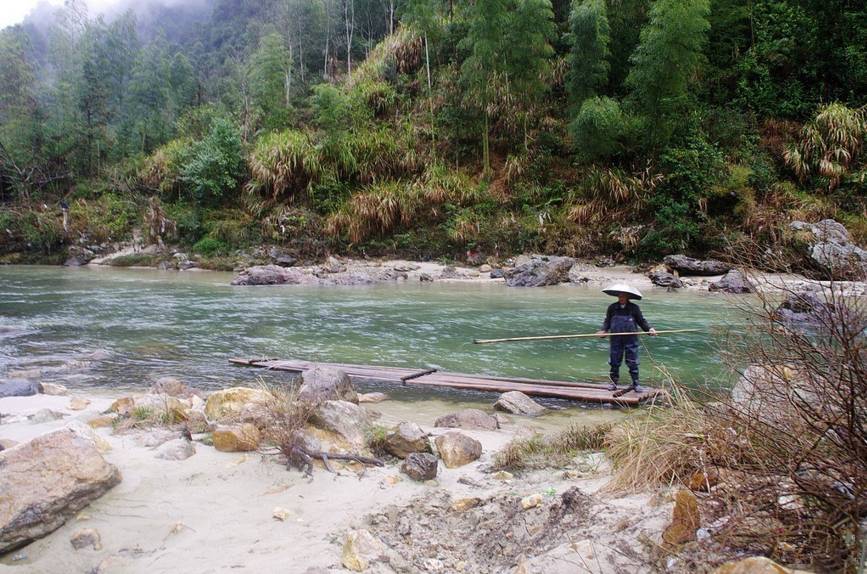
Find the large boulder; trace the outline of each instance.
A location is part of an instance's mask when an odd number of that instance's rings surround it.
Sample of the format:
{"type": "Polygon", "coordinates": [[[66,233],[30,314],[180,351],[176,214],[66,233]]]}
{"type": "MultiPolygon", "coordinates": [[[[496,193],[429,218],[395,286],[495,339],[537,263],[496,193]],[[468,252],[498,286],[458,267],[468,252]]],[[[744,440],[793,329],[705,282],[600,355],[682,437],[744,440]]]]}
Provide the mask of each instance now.
{"type": "Polygon", "coordinates": [[[405,458],[412,453],[419,453],[430,452],[429,435],[420,428],[417,424],[409,422],[401,422],[395,429],[386,436],[385,443],[385,450],[394,456],[401,458],[405,458]]]}
{"type": "Polygon", "coordinates": [[[366,436],[371,424],[370,417],[365,409],[351,402],[339,400],[330,400],[320,404],[310,417],[309,423],[316,428],[335,434],[348,444],[357,449],[364,449],[366,442],[366,436]]]}
{"type": "Polygon", "coordinates": [[[814,294],[806,293],[791,293],[774,311],[775,318],[791,327],[805,328],[818,326],[823,324],[830,325],[839,319],[840,314],[845,316],[848,309],[844,306],[835,309],[834,304],[814,294]]]}
{"type": "Polygon", "coordinates": [[[543,414],[547,409],[543,406],[537,403],[527,395],[519,391],[511,391],[502,394],[494,404],[495,409],[513,414],[534,417],[543,414]]]}
{"type": "Polygon", "coordinates": [[[245,269],[232,280],[231,284],[236,286],[259,285],[301,284],[303,280],[303,274],[296,270],[276,265],[265,265],[263,266],[255,266],[245,269]]]}
{"type": "Polygon", "coordinates": [[[438,460],[433,454],[427,453],[414,452],[408,455],[401,466],[401,471],[414,480],[419,481],[433,480],[436,477],[438,469],[438,460]]]}
{"type": "Polygon", "coordinates": [[[341,563],[346,569],[356,572],[362,572],[368,569],[373,564],[387,560],[387,548],[383,542],[376,538],[368,530],[353,530],[348,533],[342,549],[341,563]]]}
{"type": "Polygon", "coordinates": [[[755,293],[755,288],[744,275],[743,273],[737,270],[731,270],[719,280],[710,284],[708,290],[714,292],[721,292],[734,294],[755,293]]]}
{"type": "Polygon", "coordinates": [[[852,242],[849,233],[843,225],[832,219],[826,219],[814,224],[800,221],[791,222],[790,227],[797,235],[797,242],[803,254],[813,266],[817,268],[834,279],[850,279],[863,280],[867,274],[867,251],[852,242]]]}
{"type": "Polygon", "coordinates": [[[682,276],[706,276],[723,275],[733,268],[731,265],[715,260],[701,260],[688,257],[682,254],[666,256],[663,261],[671,272],[676,272],[682,276]]]}
{"type": "Polygon", "coordinates": [[[478,409],[466,409],[440,417],[434,423],[434,427],[457,428],[485,430],[496,430],[499,426],[496,418],[478,409]]]}
{"type": "Polygon", "coordinates": [[[254,425],[250,423],[244,423],[240,424],[228,425],[218,427],[212,434],[213,445],[216,450],[224,452],[244,452],[256,450],[258,448],[261,438],[258,428],[254,425]]]}
{"type": "Polygon", "coordinates": [[[13,380],[0,381],[0,398],[14,397],[19,396],[31,396],[37,394],[39,391],[39,384],[35,382],[24,380],[13,380]]]}
{"type": "Polygon", "coordinates": [[[528,260],[505,272],[506,285],[512,287],[539,287],[553,285],[569,281],[569,271],[575,263],[575,259],[568,257],[555,257],[533,256],[528,260]]]}
{"type": "Polygon", "coordinates": [[[799,403],[817,403],[822,399],[815,393],[815,387],[806,373],[786,365],[749,365],[731,390],[732,401],[738,409],[766,420],[783,415],[785,410],[789,405],[799,403]]]}
{"type": "Polygon", "coordinates": [[[0,555],[42,537],[62,526],[66,520],[120,482],[121,476],[117,468],[105,461],[94,442],[76,430],[65,428],[35,438],[28,442],[0,452],[0,555]]]}
{"type": "Polygon", "coordinates": [[[449,468],[456,468],[470,463],[478,459],[482,453],[482,446],[480,442],[470,437],[456,431],[450,431],[436,438],[435,442],[437,450],[446,467],[449,468]]]}
{"type": "Polygon", "coordinates": [[[242,414],[250,411],[252,407],[258,407],[265,410],[273,401],[273,395],[264,390],[245,387],[234,387],[214,392],[208,396],[204,409],[204,413],[208,420],[216,422],[230,422],[243,420],[242,414]]]}
{"type": "Polygon", "coordinates": [[[339,400],[358,403],[358,396],[348,375],[343,371],[336,368],[316,365],[302,374],[302,383],[299,389],[298,398],[303,401],[314,403],[330,400],[339,400]]]}
{"type": "Polygon", "coordinates": [[[673,288],[682,288],[683,284],[677,275],[666,271],[657,270],[649,273],[648,276],[652,284],[660,287],[673,288]]]}

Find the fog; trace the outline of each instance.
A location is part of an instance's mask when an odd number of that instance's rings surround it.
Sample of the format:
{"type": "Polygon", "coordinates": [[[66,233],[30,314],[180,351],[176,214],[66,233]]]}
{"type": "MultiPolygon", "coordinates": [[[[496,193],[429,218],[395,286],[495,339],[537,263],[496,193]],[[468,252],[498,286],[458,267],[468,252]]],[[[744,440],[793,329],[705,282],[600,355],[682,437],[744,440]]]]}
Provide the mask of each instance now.
{"type": "MultiPolygon", "coordinates": [[[[102,15],[109,19],[130,9],[139,14],[147,14],[155,8],[170,7],[199,8],[208,4],[208,0],[73,0],[76,4],[86,6],[88,15],[93,18],[102,15]]],[[[66,0],[0,0],[0,29],[24,22],[28,17],[46,13],[53,8],[63,6],[66,0]]]]}

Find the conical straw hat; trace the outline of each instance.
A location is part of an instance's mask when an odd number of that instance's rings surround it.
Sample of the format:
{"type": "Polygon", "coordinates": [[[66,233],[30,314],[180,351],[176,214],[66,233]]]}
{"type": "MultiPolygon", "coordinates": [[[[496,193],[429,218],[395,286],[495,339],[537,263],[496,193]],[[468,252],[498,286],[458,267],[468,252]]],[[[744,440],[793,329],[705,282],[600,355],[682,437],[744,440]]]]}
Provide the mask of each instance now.
{"type": "Polygon", "coordinates": [[[614,284],[602,290],[606,294],[617,297],[621,293],[627,294],[630,299],[642,300],[642,295],[637,289],[626,284],[614,284]]]}

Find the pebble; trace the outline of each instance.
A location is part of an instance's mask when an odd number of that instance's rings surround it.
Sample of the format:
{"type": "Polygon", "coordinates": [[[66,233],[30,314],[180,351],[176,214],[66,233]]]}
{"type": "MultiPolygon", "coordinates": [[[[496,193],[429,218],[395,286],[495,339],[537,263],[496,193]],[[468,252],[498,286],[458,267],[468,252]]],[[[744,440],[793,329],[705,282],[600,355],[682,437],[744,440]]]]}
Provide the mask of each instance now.
{"type": "Polygon", "coordinates": [[[542,495],[537,493],[538,494],[533,494],[523,498],[521,501],[521,505],[524,510],[528,510],[538,506],[542,503],[543,499],[542,495]]]}
{"type": "Polygon", "coordinates": [[[71,399],[68,408],[71,410],[77,411],[86,409],[90,403],[89,399],[85,399],[80,397],[76,397],[71,399]]]}
{"type": "Polygon", "coordinates": [[[512,473],[505,471],[498,471],[491,476],[496,480],[504,481],[508,481],[514,479],[514,475],[512,473]]]}
{"type": "Polygon", "coordinates": [[[281,521],[285,521],[290,516],[290,512],[284,508],[280,507],[275,507],[272,511],[272,516],[277,520],[281,521]]]}

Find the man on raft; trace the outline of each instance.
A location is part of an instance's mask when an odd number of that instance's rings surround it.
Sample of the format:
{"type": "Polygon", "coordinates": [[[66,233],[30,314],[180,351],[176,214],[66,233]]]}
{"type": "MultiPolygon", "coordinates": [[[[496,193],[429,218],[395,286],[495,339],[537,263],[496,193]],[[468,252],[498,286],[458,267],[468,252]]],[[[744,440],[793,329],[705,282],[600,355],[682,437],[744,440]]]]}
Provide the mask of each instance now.
{"type": "Polygon", "coordinates": [[[625,355],[626,362],[632,382],[631,388],[636,394],[644,391],[639,382],[639,354],[638,337],[634,335],[619,335],[609,336],[609,333],[630,333],[638,331],[636,325],[652,336],[656,336],[656,331],[650,325],[643,316],[639,307],[629,299],[641,300],[642,296],[638,290],[626,284],[616,284],[602,290],[605,294],[616,296],[619,300],[608,307],[605,319],[601,330],[596,333],[602,337],[610,336],[610,354],[609,358],[610,372],[610,382],[608,389],[616,392],[619,379],[620,366],[625,355]]]}

